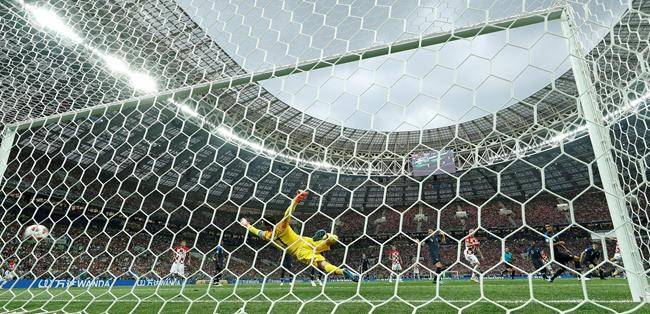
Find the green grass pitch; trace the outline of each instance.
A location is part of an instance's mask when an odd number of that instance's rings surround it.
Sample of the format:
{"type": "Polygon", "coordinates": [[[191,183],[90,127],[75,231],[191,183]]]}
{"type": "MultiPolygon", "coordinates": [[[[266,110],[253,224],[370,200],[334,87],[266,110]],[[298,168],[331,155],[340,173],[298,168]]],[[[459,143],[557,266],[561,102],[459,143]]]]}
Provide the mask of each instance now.
{"type": "Polygon", "coordinates": [[[0,291],[0,301],[3,311],[30,312],[82,312],[97,313],[101,312],[122,313],[231,313],[235,312],[258,313],[294,313],[300,311],[306,313],[363,313],[373,311],[377,313],[457,313],[459,308],[465,313],[501,313],[511,309],[515,313],[552,313],[556,311],[534,301],[528,302],[531,296],[559,310],[572,310],[576,313],[604,313],[609,312],[603,306],[619,312],[629,311],[650,313],[650,305],[631,302],[631,298],[626,281],[621,279],[595,280],[587,281],[584,289],[578,279],[559,279],[553,284],[540,280],[533,280],[531,286],[527,280],[485,279],[483,289],[477,284],[464,280],[446,280],[436,289],[430,281],[418,281],[402,282],[398,284],[385,282],[365,282],[358,286],[350,282],[330,282],[324,287],[312,287],[307,283],[298,283],[292,288],[287,284],[248,284],[220,286],[190,285],[183,287],[179,286],[47,289],[24,289],[4,290],[0,291]],[[587,296],[592,302],[584,302],[587,296]]]}

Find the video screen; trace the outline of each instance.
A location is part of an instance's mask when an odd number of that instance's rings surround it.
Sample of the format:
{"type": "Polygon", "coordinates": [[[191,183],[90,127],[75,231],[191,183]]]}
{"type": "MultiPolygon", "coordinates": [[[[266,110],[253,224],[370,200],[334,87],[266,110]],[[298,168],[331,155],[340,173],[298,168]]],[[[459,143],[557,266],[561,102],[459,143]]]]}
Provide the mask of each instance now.
{"type": "Polygon", "coordinates": [[[451,150],[444,150],[442,151],[437,151],[414,153],[411,157],[411,163],[414,176],[427,176],[432,174],[453,173],[457,171],[454,161],[454,152],[451,150]]]}

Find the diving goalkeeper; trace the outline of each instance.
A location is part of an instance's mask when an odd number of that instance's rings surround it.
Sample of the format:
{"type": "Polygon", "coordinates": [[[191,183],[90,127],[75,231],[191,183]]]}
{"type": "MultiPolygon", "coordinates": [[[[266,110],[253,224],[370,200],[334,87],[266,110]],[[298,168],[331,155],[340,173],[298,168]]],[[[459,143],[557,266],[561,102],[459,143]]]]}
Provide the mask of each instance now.
{"type": "Polygon", "coordinates": [[[286,210],[281,220],[275,225],[270,225],[265,228],[267,230],[259,230],[251,224],[244,218],[240,220],[241,225],[248,229],[248,231],[264,240],[270,241],[277,247],[293,257],[300,262],[306,265],[313,265],[328,274],[344,275],[346,278],[356,282],[360,277],[347,269],[342,269],[329,263],[321,253],[329,250],[331,245],[337,242],[338,237],[321,229],[316,232],[313,237],[307,237],[301,236],[294,232],[290,225],[291,219],[291,215],[297,206],[308,196],[308,192],[299,190],[289,206],[286,210]]]}

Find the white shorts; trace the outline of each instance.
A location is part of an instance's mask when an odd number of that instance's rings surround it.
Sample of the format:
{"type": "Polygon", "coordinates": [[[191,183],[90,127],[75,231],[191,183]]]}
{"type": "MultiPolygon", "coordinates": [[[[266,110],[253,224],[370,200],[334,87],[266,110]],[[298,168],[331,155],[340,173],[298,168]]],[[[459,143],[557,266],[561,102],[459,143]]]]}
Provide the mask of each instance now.
{"type": "Polygon", "coordinates": [[[3,277],[5,279],[3,280],[10,281],[16,278],[17,276],[17,274],[12,270],[7,270],[7,272],[6,270],[3,277]]]}
{"type": "Polygon", "coordinates": [[[475,254],[465,254],[464,256],[467,261],[473,266],[474,265],[479,264],[479,261],[475,254]]]}
{"type": "Polygon", "coordinates": [[[394,271],[402,271],[402,269],[401,264],[392,264],[391,270],[394,271]]]}
{"type": "Polygon", "coordinates": [[[414,268],[413,271],[414,274],[419,274],[420,273],[419,268],[414,268]]]}
{"type": "Polygon", "coordinates": [[[614,257],[613,257],[616,262],[621,263],[622,263],[622,257],[621,253],[615,253],[614,257]]]}
{"type": "Polygon", "coordinates": [[[170,270],[170,274],[177,274],[184,277],[185,264],[183,263],[173,263],[170,270]]]}

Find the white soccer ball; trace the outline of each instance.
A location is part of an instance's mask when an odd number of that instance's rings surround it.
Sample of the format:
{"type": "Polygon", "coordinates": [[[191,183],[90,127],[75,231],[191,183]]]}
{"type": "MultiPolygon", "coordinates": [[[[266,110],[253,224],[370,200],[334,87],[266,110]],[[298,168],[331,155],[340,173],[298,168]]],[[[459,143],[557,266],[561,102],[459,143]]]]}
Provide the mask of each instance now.
{"type": "Polygon", "coordinates": [[[48,228],[42,225],[29,225],[25,230],[23,234],[23,240],[32,239],[38,241],[48,237],[50,233],[48,228]]]}

